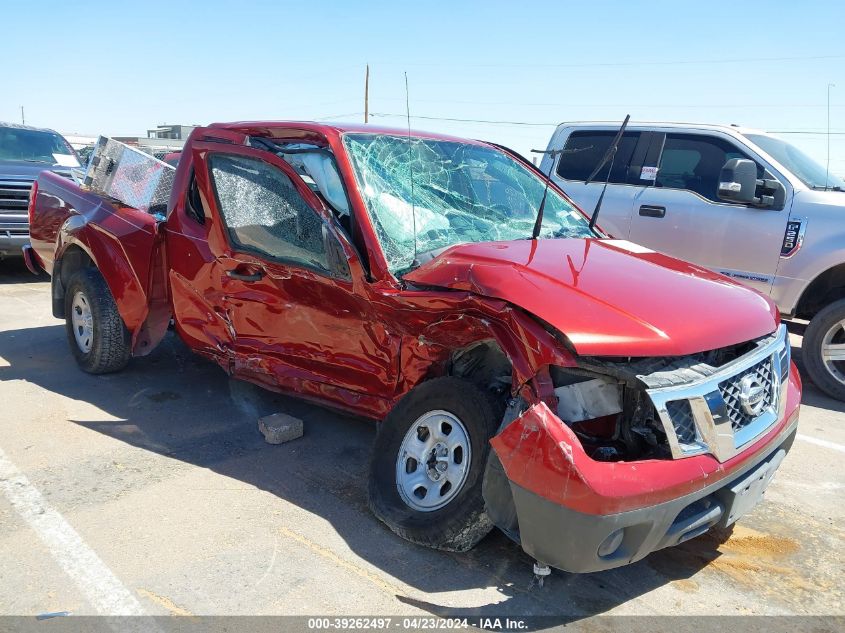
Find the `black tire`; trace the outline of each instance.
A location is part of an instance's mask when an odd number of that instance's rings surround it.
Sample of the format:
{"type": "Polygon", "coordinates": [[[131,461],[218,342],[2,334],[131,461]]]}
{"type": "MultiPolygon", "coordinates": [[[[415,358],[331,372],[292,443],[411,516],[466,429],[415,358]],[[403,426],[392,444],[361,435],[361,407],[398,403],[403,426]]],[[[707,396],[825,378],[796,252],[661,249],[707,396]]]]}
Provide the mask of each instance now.
{"type": "MultiPolygon", "coordinates": [[[[804,366],[812,381],[818,388],[833,398],[845,401],[845,383],[841,382],[834,376],[825,364],[822,354],[822,345],[825,335],[839,322],[845,320],[845,298],[827,306],[816,314],[809,323],[804,335],[802,349],[802,357],[804,366]]],[[[840,363],[841,370],[845,376],[845,361],[840,363]]],[[[835,341],[845,343],[845,337],[840,341],[835,341]]]]}
{"type": "Polygon", "coordinates": [[[127,365],[131,355],[130,335],[121,318],[113,297],[104,279],[96,268],[85,268],[77,271],[70,278],[65,294],[65,314],[68,342],[75,359],[82,370],[91,374],[101,374],[119,371],[127,365]],[[89,348],[87,352],[77,341],[72,320],[72,314],[77,293],[82,293],[90,308],[93,328],[89,348]]]}
{"type": "Polygon", "coordinates": [[[381,424],[374,446],[370,467],[369,486],[369,505],[374,514],[399,536],[416,544],[449,551],[465,551],[470,549],[492,529],[493,525],[486,513],[482,496],[483,475],[490,449],[489,440],[495,433],[500,423],[498,412],[492,393],[485,392],[471,382],[453,377],[442,377],[422,383],[412,390],[398,403],[381,424]],[[398,490],[396,471],[397,458],[404,438],[414,423],[428,411],[444,410],[456,416],[465,427],[469,439],[471,458],[465,481],[459,491],[444,507],[429,511],[419,511],[406,504],[398,490]]]}

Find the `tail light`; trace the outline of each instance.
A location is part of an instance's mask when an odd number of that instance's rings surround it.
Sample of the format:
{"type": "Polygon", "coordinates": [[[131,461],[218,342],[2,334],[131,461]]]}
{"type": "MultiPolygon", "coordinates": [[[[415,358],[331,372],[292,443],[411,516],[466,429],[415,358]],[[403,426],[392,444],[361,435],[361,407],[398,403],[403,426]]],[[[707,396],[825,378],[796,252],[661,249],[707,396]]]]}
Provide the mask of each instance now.
{"type": "Polygon", "coordinates": [[[37,181],[34,181],[30,193],[28,204],[28,219],[30,227],[32,226],[34,218],[34,213],[36,201],[38,190],[38,185],[37,181]]]}

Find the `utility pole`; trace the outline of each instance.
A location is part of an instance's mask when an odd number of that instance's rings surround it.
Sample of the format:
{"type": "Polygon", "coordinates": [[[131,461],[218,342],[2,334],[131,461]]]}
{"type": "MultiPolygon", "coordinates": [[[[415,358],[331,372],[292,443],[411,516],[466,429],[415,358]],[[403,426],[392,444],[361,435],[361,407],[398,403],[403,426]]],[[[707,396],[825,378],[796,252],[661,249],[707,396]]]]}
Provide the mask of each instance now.
{"type": "Polygon", "coordinates": [[[22,125],[26,125],[25,124],[24,107],[23,105],[20,107],[21,111],[21,115],[22,125]]]}
{"type": "Polygon", "coordinates": [[[826,169],[825,190],[829,185],[829,174],[830,152],[830,89],[836,85],[832,83],[828,83],[827,88],[827,156],[826,169]]]}
{"type": "Polygon", "coordinates": [[[364,101],[364,124],[368,123],[369,110],[368,107],[368,98],[369,76],[369,66],[367,63],[366,68],[365,80],[364,101]]]}

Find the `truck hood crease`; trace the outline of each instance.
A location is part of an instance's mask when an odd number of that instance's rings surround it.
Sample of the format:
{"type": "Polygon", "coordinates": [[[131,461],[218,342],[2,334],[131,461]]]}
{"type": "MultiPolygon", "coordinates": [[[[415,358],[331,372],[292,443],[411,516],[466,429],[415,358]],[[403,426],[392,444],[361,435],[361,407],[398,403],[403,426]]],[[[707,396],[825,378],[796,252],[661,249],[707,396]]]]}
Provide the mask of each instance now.
{"type": "Polygon", "coordinates": [[[411,283],[466,291],[506,301],[533,314],[566,335],[580,355],[627,356],[685,355],[729,346],[764,336],[777,328],[778,316],[775,306],[765,297],[723,276],[624,241],[589,239],[559,239],[477,243],[454,246],[403,277],[411,283]]]}

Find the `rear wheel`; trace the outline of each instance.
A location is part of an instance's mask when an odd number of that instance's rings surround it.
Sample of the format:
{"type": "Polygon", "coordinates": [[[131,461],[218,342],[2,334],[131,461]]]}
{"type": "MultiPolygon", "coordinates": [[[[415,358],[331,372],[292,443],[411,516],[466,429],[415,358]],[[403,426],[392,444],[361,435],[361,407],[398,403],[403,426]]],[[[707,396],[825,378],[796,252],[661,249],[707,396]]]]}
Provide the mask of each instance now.
{"type": "Polygon", "coordinates": [[[802,357],[807,371],[815,385],[828,395],[839,400],[845,400],[845,299],[830,304],[813,317],[805,332],[802,349],[802,357]]]}
{"type": "Polygon", "coordinates": [[[404,397],[382,423],[374,447],[369,480],[369,502],[374,514],[397,534],[414,543],[451,551],[465,551],[472,547],[492,529],[493,525],[485,511],[481,490],[484,470],[490,450],[489,442],[499,423],[491,395],[469,382],[458,378],[444,377],[422,383],[404,397]]]}
{"type": "Polygon", "coordinates": [[[122,320],[113,297],[101,274],[95,268],[83,268],[72,274],[65,293],[65,307],[66,327],[69,345],[78,364],[86,373],[99,374],[117,371],[126,366],[131,354],[129,333],[122,320]]]}

